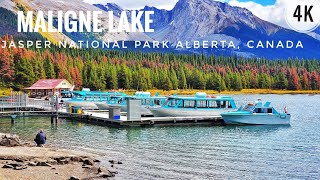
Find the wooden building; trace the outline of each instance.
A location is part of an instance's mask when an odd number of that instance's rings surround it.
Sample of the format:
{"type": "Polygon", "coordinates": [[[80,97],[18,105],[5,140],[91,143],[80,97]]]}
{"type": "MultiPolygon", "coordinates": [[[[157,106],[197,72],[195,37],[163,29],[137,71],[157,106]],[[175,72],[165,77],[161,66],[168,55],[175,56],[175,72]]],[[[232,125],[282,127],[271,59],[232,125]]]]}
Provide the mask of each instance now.
{"type": "Polygon", "coordinates": [[[42,97],[54,95],[59,95],[60,97],[61,91],[65,90],[69,90],[72,86],[71,82],[70,84],[66,79],[43,79],[39,80],[34,84],[30,87],[25,89],[30,91],[30,97],[42,97]]]}

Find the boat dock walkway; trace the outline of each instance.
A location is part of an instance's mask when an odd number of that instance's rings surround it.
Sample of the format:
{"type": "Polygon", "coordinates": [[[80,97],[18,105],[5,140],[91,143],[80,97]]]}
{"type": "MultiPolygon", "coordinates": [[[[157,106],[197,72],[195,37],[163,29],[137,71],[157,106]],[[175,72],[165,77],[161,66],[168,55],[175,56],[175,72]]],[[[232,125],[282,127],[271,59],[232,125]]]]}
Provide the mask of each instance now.
{"type": "Polygon", "coordinates": [[[65,113],[61,112],[59,117],[71,120],[93,124],[109,126],[131,127],[138,126],[144,127],[149,126],[180,126],[203,125],[223,125],[223,121],[221,116],[209,117],[200,117],[202,116],[196,117],[141,117],[141,119],[131,120],[127,120],[127,116],[121,115],[119,119],[115,119],[109,118],[109,113],[105,112],[88,111],[84,111],[84,113],[82,114],[69,113],[65,112],[65,113]]]}
{"type": "Polygon", "coordinates": [[[108,111],[92,110],[82,110],[82,113],[76,113],[70,112],[70,107],[61,108],[60,106],[57,110],[56,105],[58,101],[52,100],[51,101],[45,100],[33,99],[29,98],[24,94],[18,96],[9,98],[9,100],[5,99],[0,101],[0,118],[11,118],[11,122],[15,123],[15,119],[21,117],[51,117],[51,123],[57,123],[58,119],[65,119],[99,125],[106,126],[128,127],[135,126],[140,126],[144,127],[149,126],[174,126],[207,125],[223,125],[224,121],[222,120],[221,116],[216,116],[204,117],[200,116],[194,117],[141,117],[140,106],[142,106],[137,104],[131,108],[131,113],[127,114],[127,113],[120,112],[120,108],[116,109],[108,111]]]}

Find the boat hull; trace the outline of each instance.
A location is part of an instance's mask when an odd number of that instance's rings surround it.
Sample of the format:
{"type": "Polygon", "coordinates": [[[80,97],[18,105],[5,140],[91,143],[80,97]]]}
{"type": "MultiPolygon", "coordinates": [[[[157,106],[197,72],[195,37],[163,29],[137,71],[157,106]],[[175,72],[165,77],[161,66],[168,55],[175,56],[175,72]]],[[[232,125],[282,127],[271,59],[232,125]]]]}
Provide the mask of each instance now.
{"type": "MultiPolygon", "coordinates": [[[[153,116],[152,112],[149,110],[148,106],[141,106],[140,108],[141,112],[141,116],[153,116]]],[[[107,109],[108,111],[110,107],[119,107],[121,112],[128,112],[128,110],[127,105],[119,105],[113,104],[115,105],[109,105],[108,104],[104,105],[105,108],[109,108],[107,109]]]]}
{"type": "Polygon", "coordinates": [[[223,114],[221,115],[223,119],[226,124],[234,124],[253,125],[286,125],[290,124],[290,121],[291,115],[287,114],[260,114],[256,113],[258,114],[239,115],[235,114],[223,114]]]}
{"type": "Polygon", "coordinates": [[[98,107],[96,105],[97,102],[85,101],[67,101],[66,104],[67,107],[74,106],[82,107],[84,109],[98,109],[98,107]]]}
{"type": "Polygon", "coordinates": [[[197,117],[202,116],[200,117],[209,116],[222,116],[219,114],[235,109],[191,109],[183,108],[179,109],[169,108],[151,108],[150,110],[156,118],[157,117],[197,117]]]}
{"type": "Polygon", "coordinates": [[[103,103],[95,103],[95,104],[98,108],[100,110],[109,110],[110,106],[106,103],[105,102],[103,103]]]}

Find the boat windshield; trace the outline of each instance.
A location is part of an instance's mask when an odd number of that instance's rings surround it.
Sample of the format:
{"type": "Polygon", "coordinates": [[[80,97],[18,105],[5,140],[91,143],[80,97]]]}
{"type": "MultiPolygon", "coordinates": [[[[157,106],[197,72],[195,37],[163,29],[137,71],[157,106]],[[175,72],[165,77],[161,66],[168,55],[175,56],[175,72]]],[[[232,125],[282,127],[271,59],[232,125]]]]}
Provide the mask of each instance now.
{"type": "Polygon", "coordinates": [[[217,109],[224,108],[235,108],[231,101],[229,100],[221,100],[205,98],[199,99],[185,98],[182,99],[170,98],[162,105],[165,106],[169,107],[186,108],[199,108],[212,109],[219,108],[217,109]]]}
{"type": "Polygon", "coordinates": [[[152,99],[151,100],[151,101],[149,105],[152,106],[159,106],[163,104],[166,100],[165,98],[154,98],[152,99]]]}
{"type": "Polygon", "coordinates": [[[174,107],[179,103],[179,99],[169,99],[163,104],[165,105],[163,106],[174,107]]]}
{"type": "Polygon", "coordinates": [[[114,96],[110,98],[109,103],[115,103],[113,104],[117,103],[121,103],[123,100],[123,98],[122,97],[114,96]]]}
{"type": "Polygon", "coordinates": [[[253,111],[254,107],[255,106],[248,105],[244,105],[246,106],[241,106],[238,111],[253,111]]]}
{"type": "Polygon", "coordinates": [[[255,113],[273,113],[273,108],[256,108],[252,111],[255,113]]]}

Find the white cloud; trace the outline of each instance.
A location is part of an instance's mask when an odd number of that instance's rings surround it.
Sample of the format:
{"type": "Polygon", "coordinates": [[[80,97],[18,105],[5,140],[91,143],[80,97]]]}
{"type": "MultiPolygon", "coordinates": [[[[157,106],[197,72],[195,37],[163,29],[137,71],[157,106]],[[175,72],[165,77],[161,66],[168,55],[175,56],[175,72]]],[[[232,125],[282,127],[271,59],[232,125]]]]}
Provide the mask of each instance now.
{"type": "Polygon", "coordinates": [[[286,0],[276,0],[276,3],[273,5],[263,6],[260,4],[251,1],[247,2],[240,2],[237,0],[230,0],[229,3],[230,5],[235,6],[246,8],[252,12],[253,14],[262,19],[266,21],[271,22],[275,24],[283,27],[288,28],[288,26],[285,19],[285,10],[288,5],[288,4],[292,3],[292,1],[286,0]]]}
{"type": "Polygon", "coordinates": [[[152,6],[156,7],[160,9],[164,9],[171,10],[178,1],[179,0],[85,0],[83,1],[92,4],[99,4],[114,3],[125,9],[141,9],[146,6],[152,6]]]}
{"type": "MultiPolygon", "coordinates": [[[[164,9],[171,10],[179,0],[84,0],[84,2],[92,4],[99,4],[114,3],[125,9],[141,9],[146,6],[153,6],[158,8],[159,9],[164,9]]],[[[216,1],[227,2],[231,0],[229,0],[214,0],[216,1]]]]}

